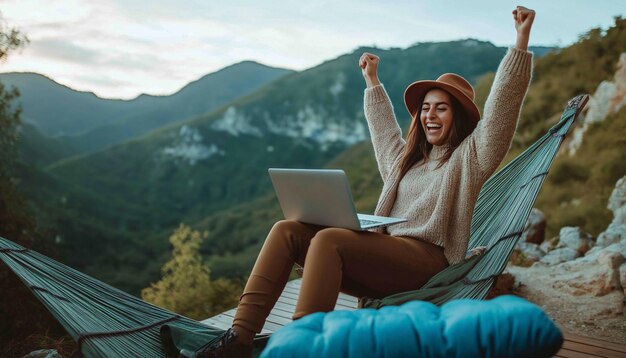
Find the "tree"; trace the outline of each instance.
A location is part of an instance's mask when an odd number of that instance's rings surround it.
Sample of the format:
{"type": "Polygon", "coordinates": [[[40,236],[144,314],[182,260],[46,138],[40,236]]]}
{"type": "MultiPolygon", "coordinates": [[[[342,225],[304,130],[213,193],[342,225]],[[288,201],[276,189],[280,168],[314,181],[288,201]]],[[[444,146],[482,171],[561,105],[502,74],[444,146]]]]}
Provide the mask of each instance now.
{"type": "Polygon", "coordinates": [[[0,60],[5,60],[9,53],[25,45],[29,42],[28,38],[18,30],[14,28],[9,28],[0,17],[0,60]]]}
{"type": "MultiPolygon", "coordinates": [[[[17,171],[17,142],[21,108],[14,103],[20,94],[16,88],[7,88],[0,82],[0,236],[11,240],[25,247],[49,254],[50,242],[44,235],[36,234],[38,230],[29,208],[29,204],[15,186],[17,171]],[[44,239],[34,241],[35,236],[40,236],[44,239]]],[[[0,263],[0,286],[3,290],[0,299],[0,356],[21,356],[35,349],[56,346],[60,348],[57,343],[60,336],[61,341],[67,341],[63,328],[51,315],[20,280],[4,265],[0,263]]],[[[27,44],[29,39],[15,28],[7,28],[0,14],[0,65],[15,50],[27,44]]],[[[62,354],[71,353],[75,346],[71,344],[69,349],[60,349],[62,354]]]]}
{"type": "Polygon", "coordinates": [[[236,305],[237,300],[241,287],[226,279],[210,280],[210,268],[203,263],[199,253],[199,248],[203,239],[208,238],[208,233],[204,232],[194,231],[188,226],[181,224],[169,239],[173,247],[171,260],[162,267],[162,279],[141,291],[143,299],[154,304],[194,319],[204,319],[236,305]]]}
{"type": "Polygon", "coordinates": [[[8,89],[0,82],[0,178],[5,179],[9,177],[12,171],[16,155],[17,131],[20,121],[21,108],[18,106],[13,106],[14,100],[19,96],[19,92],[15,87],[8,89]]]}

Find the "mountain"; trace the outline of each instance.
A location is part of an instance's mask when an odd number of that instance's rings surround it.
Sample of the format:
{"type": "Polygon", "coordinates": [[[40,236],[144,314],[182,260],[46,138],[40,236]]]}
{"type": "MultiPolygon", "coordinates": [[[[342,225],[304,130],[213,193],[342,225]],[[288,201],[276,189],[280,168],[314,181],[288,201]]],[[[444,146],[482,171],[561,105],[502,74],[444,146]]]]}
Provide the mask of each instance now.
{"type": "Polygon", "coordinates": [[[46,136],[59,137],[81,151],[93,151],[131,138],[163,125],[181,120],[213,110],[224,104],[251,93],[270,82],[293,71],[269,67],[250,61],[244,61],[207,75],[187,85],[177,92],[168,96],[158,96],[142,95],[132,100],[101,99],[91,92],[80,92],[59,84],[43,75],[31,73],[10,73],[0,74],[0,79],[3,83],[17,87],[20,91],[20,99],[23,109],[23,120],[33,124],[46,136]]]}
{"type": "Polygon", "coordinates": [[[62,85],[43,75],[34,73],[2,73],[0,77],[0,81],[7,86],[16,86],[20,92],[20,97],[18,101],[23,107],[22,121],[35,125],[44,134],[48,136],[56,136],[64,134],[75,134],[108,122],[123,110],[128,101],[103,99],[90,92],[83,92],[74,90],[66,86],[62,85]]]}
{"type": "Polygon", "coordinates": [[[174,94],[169,96],[158,97],[143,95],[133,101],[137,102],[136,108],[129,109],[128,113],[119,115],[114,122],[94,128],[80,135],[67,138],[68,142],[81,149],[87,151],[97,150],[113,144],[116,144],[140,135],[150,130],[181,120],[204,114],[220,107],[225,104],[254,92],[268,83],[294,72],[290,70],[269,67],[252,61],[245,61],[225,68],[217,72],[205,76],[196,81],[190,83],[174,94]]]}

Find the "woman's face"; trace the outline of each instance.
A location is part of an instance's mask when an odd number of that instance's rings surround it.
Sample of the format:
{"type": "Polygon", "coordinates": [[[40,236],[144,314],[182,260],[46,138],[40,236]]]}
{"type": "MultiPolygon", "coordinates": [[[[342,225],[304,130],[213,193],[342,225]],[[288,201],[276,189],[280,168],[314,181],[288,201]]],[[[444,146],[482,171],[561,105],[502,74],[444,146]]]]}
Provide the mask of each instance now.
{"type": "Polygon", "coordinates": [[[420,120],[423,129],[426,135],[427,140],[430,144],[439,146],[446,144],[453,124],[453,117],[452,104],[448,93],[440,89],[433,89],[426,93],[421,109],[420,120]]]}

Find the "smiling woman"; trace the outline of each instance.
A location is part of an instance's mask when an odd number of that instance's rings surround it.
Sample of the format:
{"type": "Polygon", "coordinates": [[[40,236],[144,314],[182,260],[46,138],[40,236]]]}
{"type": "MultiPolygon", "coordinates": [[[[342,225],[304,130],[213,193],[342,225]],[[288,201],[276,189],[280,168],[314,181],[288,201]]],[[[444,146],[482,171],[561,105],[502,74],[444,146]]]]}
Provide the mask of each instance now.
{"type": "Polygon", "coordinates": [[[413,120],[406,142],[402,137],[390,100],[377,76],[379,57],[365,52],[358,61],[366,82],[364,111],[371,134],[375,155],[383,182],[383,188],[376,210],[376,215],[406,218],[406,222],[368,232],[326,227],[289,220],[280,221],[273,226],[256,261],[238,305],[232,328],[196,352],[188,352],[190,357],[249,356],[253,337],[259,332],[285,285],[294,262],[304,266],[302,284],[293,316],[295,320],[316,312],[326,312],[334,309],[339,291],[358,297],[381,297],[400,292],[417,289],[448,266],[463,261],[467,250],[472,215],[481,187],[501,163],[511,143],[522,103],[530,81],[532,56],[527,50],[529,35],[536,12],[519,6],[512,12],[517,33],[516,47],[509,50],[500,65],[481,122],[471,85],[459,75],[445,74],[435,81],[417,81],[405,91],[405,102],[413,120]]]}
{"type": "Polygon", "coordinates": [[[481,121],[479,110],[474,102],[474,89],[460,74],[444,73],[436,81],[423,80],[412,83],[405,91],[404,100],[412,121],[406,140],[403,139],[388,96],[378,78],[377,71],[380,60],[376,55],[364,53],[359,61],[367,86],[365,93],[365,111],[380,172],[384,185],[376,210],[376,215],[408,218],[407,222],[389,227],[389,235],[413,238],[434,244],[442,249],[448,262],[455,263],[462,260],[466,252],[472,212],[480,189],[502,161],[508,150],[514,134],[522,102],[529,84],[533,55],[527,51],[530,32],[535,15],[533,10],[518,6],[512,13],[517,36],[516,46],[509,49],[499,68],[481,121]]]}

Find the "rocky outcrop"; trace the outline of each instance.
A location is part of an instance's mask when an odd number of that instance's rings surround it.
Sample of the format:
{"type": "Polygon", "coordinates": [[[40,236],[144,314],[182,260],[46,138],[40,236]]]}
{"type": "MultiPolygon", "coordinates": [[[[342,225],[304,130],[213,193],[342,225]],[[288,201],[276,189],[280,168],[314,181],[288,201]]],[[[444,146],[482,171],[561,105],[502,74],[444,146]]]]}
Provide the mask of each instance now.
{"type": "Polygon", "coordinates": [[[580,257],[580,253],[576,250],[569,247],[558,248],[553,250],[549,252],[543,257],[539,260],[542,264],[553,266],[551,265],[556,265],[561,263],[570,261],[580,257]]]}
{"type": "MultiPolygon", "coordinates": [[[[613,213],[613,220],[605,232],[601,233],[595,242],[590,234],[579,228],[566,227],[561,230],[558,237],[543,243],[535,249],[547,253],[529,267],[509,265],[505,272],[515,277],[514,292],[545,308],[549,312],[556,312],[563,315],[559,320],[571,323],[572,327],[565,326],[574,330],[576,325],[589,324],[598,319],[608,322],[620,331],[626,328],[625,312],[626,282],[626,176],[618,181],[607,206],[613,213]]],[[[528,248],[528,242],[521,246],[528,248]]],[[[511,285],[510,278],[506,284],[511,285]]]]}
{"type": "Polygon", "coordinates": [[[605,247],[618,242],[624,242],[626,239],[626,176],[618,181],[609,200],[608,207],[613,213],[614,217],[612,221],[604,232],[599,235],[597,241],[597,246],[605,247]]]}
{"type": "Polygon", "coordinates": [[[595,245],[592,235],[583,231],[583,230],[577,227],[564,227],[560,230],[559,237],[559,242],[556,248],[563,248],[567,247],[577,251],[579,254],[584,255],[588,251],[595,245]]]}
{"type": "Polygon", "coordinates": [[[591,123],[602,122],[608,115],[618,112],[626,103],[626,53],[622,53],[619,59],[613,81],[604,81],[600,83],[595,92],[591,97],[588,103],[586,112],[579,117],[582,125],[576,128],[573,133],[572,138],[567,145],[567,149],[570,155],[574,155],[582,142],[584,134],[591,123]]]}
{"type": "Polygon", "coordinates": [[[525,260],[527,261],[526,264],[536,262],[540,260],[545,256],[545,252],[540,249],[539,245],[532,243],[525,242],[521,242],[516,246],[516,250],[518,250],[522,253],[525,260]]]}

